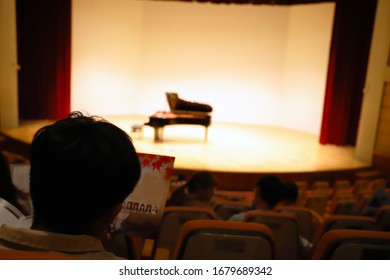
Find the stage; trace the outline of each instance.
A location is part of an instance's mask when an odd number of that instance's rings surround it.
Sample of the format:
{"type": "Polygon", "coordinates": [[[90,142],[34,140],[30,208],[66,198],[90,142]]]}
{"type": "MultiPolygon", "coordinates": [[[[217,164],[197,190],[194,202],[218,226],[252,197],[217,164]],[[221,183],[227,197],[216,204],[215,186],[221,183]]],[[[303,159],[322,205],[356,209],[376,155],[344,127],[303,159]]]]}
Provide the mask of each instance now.
{"type": "MultiPolygon", "coordinates": [[[[208,130],[208,138],[205,142],[205,128],[197,125],[173,125],[164,127],[163,142],[154,142],[154,131],[152,127],[142,126],[143,134],[137,134],[131,133],[131,126],[148,122],[148,116],[104,116],[104,118],[115,124],[130,134],[138,152],[175,156],[175,171],[180,172],[191,172],[195,170],[206,170],[224,175],[224,185],[231,187],[238,184],[252,185],[258,174],[270,173],[287,174],[323,174],[342,172],[353,172],[369,167],[369,163],[358,161],[354,155],[354,147],[341,147],[330,145],[320,145],[317,136],[284,128],[246,124],[233,124],[213,122],[208,130]],[[254,175],[253,179],[248,178],[249,174],[254,175]],[[241,176],[241,180],[236,180],[237,176],[241,176]]],[[[33,135],[41,126],[51,122],[48,120],[23,122],[19,128],[3,130],[2,134],[27,145],[31,142],[33,135]]]]}

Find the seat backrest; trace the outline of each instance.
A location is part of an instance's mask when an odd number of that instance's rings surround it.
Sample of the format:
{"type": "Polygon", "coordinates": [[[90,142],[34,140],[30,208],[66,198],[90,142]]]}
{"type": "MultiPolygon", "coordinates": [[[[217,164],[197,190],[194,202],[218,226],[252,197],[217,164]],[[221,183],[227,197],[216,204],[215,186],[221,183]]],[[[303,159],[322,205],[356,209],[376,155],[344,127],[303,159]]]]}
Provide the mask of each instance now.
{"type": "Polygon", "coordinates": [[[369,180],[363,179],[359,179],[354,182],[352,189],[354,195],[357,196],[357,195],[360,190],[367,189],[369,184],[369,180]]]}
{"type": "Polygon", "coordinates": [[[329,181],[325,181],[317,180],[318,181],[314,181],[311,186],[310,189],[315,190],[319,190],[319,189],[323,190],[327,190],[327,192],[330,188],[330,184],[329,181]]]}
{"type": "Polygon", "coordinates": [[[337,189],[334,189],[332,195],[332,201],[335,201],[339,199],[350,198],[356,198],[352,191],[352,188],[341,188],[337,189]]]}
{"type": "Polygon", "coordinates": [[[298,189],[298,197],[295,204],[298,206],[304,206],[305,201],[306,199],[308,188],[308,183],[305,181],[296,181],[295,184],[297,185],[298,189]]]}
{"type": "Polygon", "coordinates": [[[383,178],[376,178],[378,179],[371,180],[369,183],[369,187],[373,190],[377,189],[378,188],[386,188],[387,182],[387,180],[383,178]]]}
{"type": "Polygon", "coordinates": [[[249,211],[245,216],[244,221],[248,222],[252,222],[259,223],[266,225],[271,229],[274,237],[275,247],[275,259],[298,259],[299,235],[299,226],[296,218],[293,214],[287,213],[273,212],[249,211]]]}
{"type": "Polygon", "coordinates": [[[0,260],[76,260],[78,259],[73,256],[67,255],[59,253],[46,251],[32,251],[18,250],[4,249],[0,249],[0,260]]]}
{"type": "Polygon", "coordinates": [[[299,226],[299,231],[300,235],[310,241],[312,241],[317,228],[323,221],[322,217],[315,212],[310,209],[305,207],[291,206],[277,206],[275,210],[280,212],[293,214],[296,218],[299,226]]]}
{"type": "Polygon", "coordinates": [[[351,185],[349,180],[337,180],[333,183],[333,187],[332,187],[334,191],[341,189],[348,189],[352,186],[351,185]]]}
{"type": "Polygon", "coordinates": [[[318,190],[312,191],[307,195],[304,205],[304,206],[316,212],[320,215],[322,216],[326,213],[328,202],[328,194],[326,190],[320,190],[322,189],[318,190]]]}
{"type": "Polygon", "coordinates": [[[298,189],[307,190],[308,188],[308,182],[306,181],[295,181],[296,186],[297,184],[298,189]]]}
{"type": "Polygon", "coordinates": [[[368,205],[368,203],[372,195],[372,190],[370,189],[367,189],[359,191],[358,196],[357,194],[357,199],[359,207],[359,212],[362,212],[368,205]]]}
{"type": "Polygon", "coordinates": [[[340,215],[332,215],[327,217],[324,221],[322,225],[316,233],[314,243],[317,244],[324,234],[329,231],[339,229],[369,230],[372,231],[380,230],[380,229],[376,222],[374,218],[365,216],[340,215]]]}
{"type": "Polygon", "coordinates": [[[239,213],[244,212],[250,211],[252,209],[251,206],[245,203],[237,202],[219,202],[214,205],[214,211],[220,219],[225,220],[227,220],[232,216],[239,213]]]}
{"type": "Polygon", "coordinates": [[[234,260],[238,259],[242,260],[273,259],[273,239],[271,230],[267,226],[255,223],[236,222],[216,220],[193,220],[185,223],[180,232],[173,259],[206,260],[204,259],[219,260],[225,260],[229,259],[234,260]]]}
{"type": "Polygon", "coordinates": [[[390,260],[390,232],[376,231],[339,229],[330,231],[324,234],[315,250],[311,259],[355,260],[360,260],[367,259],[376,260],[381,259],[390,260]]]}
{"type": "Polygon", "coordinates": [[[338,194],[345,192],[348,192],[352,194],[352,188],[349,180],[335,180],[332,185],[330,192],[331,193],[331,197],[333,198],[338,194]]]}
{"type": "Polygon", "coordinates": [[[332,202],[329,213],[331,215],[355,215],[359,214],[359,205],[356,200],[357,199],[351,198],[343,198],[332,202]]]}
{"type": "Polygon", "coordinates": [[[157,238],[154,244],[152,254],[154,259],[164,259],[168,258],[172,253],[178,237],[180,230],[184,223],[190,220],[201,219],[216,219],[215,213],[211,209],[198,207],[180,206],[171,206],[165,208],[161,223],[159,233],[157,238]]]}

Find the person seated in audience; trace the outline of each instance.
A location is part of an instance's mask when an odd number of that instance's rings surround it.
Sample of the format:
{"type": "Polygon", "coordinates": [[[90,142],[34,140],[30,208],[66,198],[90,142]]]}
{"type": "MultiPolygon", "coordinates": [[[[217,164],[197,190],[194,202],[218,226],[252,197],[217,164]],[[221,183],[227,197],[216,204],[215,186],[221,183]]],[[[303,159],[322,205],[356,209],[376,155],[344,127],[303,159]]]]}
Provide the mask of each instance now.
{"type": "Polygon", "coordinates": [[[295,206],[297,202],[299,193],[298,186],[293,182],[286,182],[284,183],[283,184],[283,197],[282,199],[278,205],[285,206],[295,206]]]}
{"type": "Polygon", "coordinates": [[[212,198],[214,194],[217,183],[216,179],[210,172],[206,171],[198,171],[193,174],[187,183],[175,190],[172,194],[169,200],[167,201],[166,206],[183,206],[206,207],[212,207],[212,198]]]}
{"type": "Polygon", "coordinates": [[[390,200],[389,193],[388,193],[382,188],[377,188],[379,189],[374,190],[366,205],[363,209],[362,211],[362,215],[366,216],[370,216],[374,217],[376,213],[376,212],[381,206],[390,204],[390,200]]]}
{"type": "MultiPolygon", "coordinates": [[[[265,175],[259,179],[256,186],[255,191],[253,206],[254,210],[263,211],[273,211],[275,206],[283,199],[284,190],[283,189],[283,184],[281,180],[277,176],[271,175],[265,175]]],[[[232,216],[229,220],[232,221],[243,221],[246,214],[246,212],[242,212],[232,216]]]]}
{"type": "MultiPolygon", "coordinates": [[[[297,206],[298,196],[299,198],[299,189],[296,183],[294,182],[287,182],[283,183],[283,190],[284,188],[283,194],[284,192],[283,198],[279,204],[277,205],[280,206],[297,206]]],[[[310,209],[306,210],[310,211],[311,215],[315,216],[315,219],[321,223],[323,222],[323,217],[317,213],[317,212],[310,209]]]]}
{"type": "Polygon", "coordinates": [[[17,208],[23,215],[28,216],[32,213],[31,205],[30,195],[18,189],[14,184],[12,180],[11,172],[8,160],[3,151],[0,150],[0,197],[17,208]]]}
{"type": "MultiPolygon", "coordinates": [[[[279,205],[283,200],[287,198],[287,201],[291,202],[293,195],[287,191],[289,188],[275,175],[265,175],[258,180],[255,190],[254,207],[254,211],[273,211],[277,205],[279,205]],[[286,192],[288,194],[286,197],[286,192]]],[[[299,236],[299,244],[301,252],[302,258],[307,258],[310,254],[312,248],[312,244],[308,240],[301,236],[299,236]]],[[[247,212],[242,212],[232,216],[228,221],[244,221],[245,216],[247,212]]]]}
{"type": "Polygon", "coordinates": [[[39,129],[34,136],[31,146],[30,155],[31,164],[30,179],[30,189],[34,212],[32,228],[28,229],[15,228],[4,225],[0,227],[0,247],[12,249],[51,251],[68,254],[80,259],[119,259],[115,255],[105,250],[102,241],[111,222],[121,209],[123,201],[133,190],[140,177],[141,167],[139,160],[131,139],[125,132],[112,124],[100,118],[85,116],[79,112],[74,112],[69,117],[39,129]]]}

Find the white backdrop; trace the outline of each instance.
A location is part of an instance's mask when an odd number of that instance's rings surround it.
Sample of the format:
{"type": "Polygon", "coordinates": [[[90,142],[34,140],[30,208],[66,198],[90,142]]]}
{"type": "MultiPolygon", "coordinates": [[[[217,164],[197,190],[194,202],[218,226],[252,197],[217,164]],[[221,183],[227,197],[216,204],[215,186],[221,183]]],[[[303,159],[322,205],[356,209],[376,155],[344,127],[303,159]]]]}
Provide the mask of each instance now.
{"type": "Polygon", "coordinates": [[[72,110],[84,110],[93,114],[106,115],[132,114],[149,115],[160,109],[168,109],[164,91],[176,91],[183,99],[208,103],[214,107],[213,120],[221,122],[250,123],[281,126],[318,135],[320,130],[334,10],[334,3],[290,6],[250,5],[231,5],[187,2],[120,0],[72,0],[72,110]]]}

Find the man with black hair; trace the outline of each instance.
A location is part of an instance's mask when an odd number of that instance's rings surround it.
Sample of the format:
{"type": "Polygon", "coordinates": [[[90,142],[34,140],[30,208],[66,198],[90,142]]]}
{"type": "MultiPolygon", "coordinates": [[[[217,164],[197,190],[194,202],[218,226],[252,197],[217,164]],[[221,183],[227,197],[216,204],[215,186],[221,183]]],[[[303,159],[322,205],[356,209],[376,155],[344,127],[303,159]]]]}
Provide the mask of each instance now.
{"type": "MultiPolygon", "coordinates": [[[[277,176],[273,175],[265,175],[258,180],[255,190],[254,200],[253,205],[255,210],[264,211],[272,211],[277,204],[282,200],[283,196],[283,184],[281,180],[277,176]]],[[[229,220],[232,221],[243,221],[246,214],[246,212],[242,212],[232,216],[229,220]]]]}
{"type": "Polygon", "coordinates": [[[131,139],[126,133],[114,125],[98,117],[88,117],[79,112],[74,112],[67,118],[44,127],[37,131],[31,145],[31,154],[30,189],[34,212],[32,229],[21,229],[4,226],[0,227],[0,246],[12,249],[53,251],[71,255],[81,259],[116,259],[117,257],[105,250],[100,240],[116,215],[121,209],[123,200],[132,192],[140,177],[141,168],[139,160],[131,139]]]}
{"type": "Polygon", "coordinates": [[[296,204],[298,199],[299,191],[297,184],[294,182],[286,182],[283,184],[284,188],[284,195],[282,200],[280,204],[281,205],[287,206],[291,206],[296,204]]]}
{"type": "MultiPolygon", "coordinates": [[[[258,180],[255,191],[255,196],[253,204],[254,210],[261,211],[273,211],[276,206],[286,198],[286,184],[281,181],[277,176],[273,175],[265,175],[258,180]]],[[[301,257],[306,258],[310,253],[312,248],[312,244],[306,239],[299,234],[299,241],[300,251],[301,257]]],[[[248,212],[242,212],[232,216],[229,220],[232,221],[244,221],[245,216],[248,212]]],[[[289,188],[289,184],[287,184],[287,189],[289,188]]]]}

